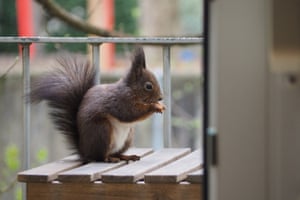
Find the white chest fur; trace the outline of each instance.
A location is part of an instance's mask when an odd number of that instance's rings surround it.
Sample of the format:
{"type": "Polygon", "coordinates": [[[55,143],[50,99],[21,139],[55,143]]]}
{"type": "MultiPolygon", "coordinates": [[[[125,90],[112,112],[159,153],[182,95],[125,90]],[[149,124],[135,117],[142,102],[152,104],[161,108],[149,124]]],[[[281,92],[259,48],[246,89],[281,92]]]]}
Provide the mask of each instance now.
{"type": "Polygon", "coordinates": [[[133,137],[130,135],[133,134],[132,128],[134,127],[135,123],[125,123],[121,122],[115,118],[112,117],[108,120],[110,120],[112,127],[113,131],[112,132],[112,140],[113,140],[111,153],[115,153],[119,151],[124,145],[126,141],[129,137],[133,137]]]}

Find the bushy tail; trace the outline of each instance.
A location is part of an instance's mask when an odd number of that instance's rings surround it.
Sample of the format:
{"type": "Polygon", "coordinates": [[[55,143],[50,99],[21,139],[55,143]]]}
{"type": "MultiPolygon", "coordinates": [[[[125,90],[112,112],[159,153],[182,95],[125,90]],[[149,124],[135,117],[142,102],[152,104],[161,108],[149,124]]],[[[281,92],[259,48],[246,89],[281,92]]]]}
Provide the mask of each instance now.
{"type": "Polygon", "coordinates": [[[95,85],[95,67],[89,64],[87,60],[69,56],[65,56],[58,59],[59,66],[54,71],[44,75],[33,82],[31,89],[31,93],[29,94],[31,103],[37,103],[45,99],[51,109],[49,113],[57,129],[67,137],[71,146],[74,150],[78,151],[79,147],[79,135],[77,127],[77,113],[82,100],[86,92],[95,85]]]}

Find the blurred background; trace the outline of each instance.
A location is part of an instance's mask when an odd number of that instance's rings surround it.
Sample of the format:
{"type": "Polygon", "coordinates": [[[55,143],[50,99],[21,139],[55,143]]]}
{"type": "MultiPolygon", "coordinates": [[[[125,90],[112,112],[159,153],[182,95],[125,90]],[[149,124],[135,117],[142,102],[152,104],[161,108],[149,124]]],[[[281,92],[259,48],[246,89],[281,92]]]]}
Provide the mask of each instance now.
{"type": "MultiPolygon", "coordinates": [[[[85,21],[110,33],[117,32],[117,36],[179,36],[185,37],[202,35],[202,0],[196,0],[100,0],[56,0],[51,2],[56,3],[69,14],[85,21]]],[[[18,44],[0,43],[0,178],[0,199],[22,199],[22,188],[16,184],[16,173],[21,170],[23,142],[23,106],[24,100],[22,96],[22,64],[18,44]]],[[[198,45],[179,46],[175,45],[171,50],[172,100],[172,147],[180,147],[201,148],[202,142],[201,137],[202,127],[202,81],[201,66],[202,48],[198,45]]],[[[44,0],[22,0],[10,1],[0,0],[0,36],[43,36],[76,37],[97,36],[87,31],[79,29],[60,19],[43,5],[44,0]],[[25,32],[20,25],[26,21],[25,32]],[[25,20],[28,13],[32,20],[25,20]]],[[[31,107],[31,167],[35,166],[61,158],[71,153],[63,138],[54,128],[48,116],[47,106],[43,103],[31,107]]],[[[31,44],[31,53],[30,66],[32,79],[54,66],[57,54],[66,51],[90,55],[88,44],[31,44]]],[[[109,45],[101,45],[101,82],[113,82],[119,79],[130,66],[130,54],[132,46],[127,44],[109,45]]],[[[141,147],[151,147],[158,149],[163,147],[162,115],[155,115],[149,119],[137,125],[135,137],[134,146],[141,147]]],[[[151,46],[145,46],[147,67],[154,71],[160,81],[162,81],[162,47],[151,46]]]]}

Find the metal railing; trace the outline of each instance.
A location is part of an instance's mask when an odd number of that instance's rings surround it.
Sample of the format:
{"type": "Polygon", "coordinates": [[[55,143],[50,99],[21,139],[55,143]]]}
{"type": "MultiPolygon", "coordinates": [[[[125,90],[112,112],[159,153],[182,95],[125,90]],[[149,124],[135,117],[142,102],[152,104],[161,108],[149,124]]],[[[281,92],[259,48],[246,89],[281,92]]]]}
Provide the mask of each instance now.
{"type": "MultiPolygon", "coordinates": [[[[100,61],[100,47],[102,43],[131,44],[158,45],[163,48],[163,83],[164,103],[168,109],[164,112],[163,119],[164,147],[171,147],[171,83],[170,68],[171,70],[170,61],[170,50],[172,45],[189,45],[202,44],[204,38],[194,37],[126,37],[122,38],[114,37],[104,37],[106,38],[98,37],[0,37],[0,43],[16,43],[22,46],[23,86],[23,93],[26,94],[30,91],[30,53],[29,48],[32,43],[84,43],[92,45],[92,63],[96,66],[98,66],[96,76],[100,83],[100,70],[101,66],[99,66],[100,61]]],[[[25,140],[24,149],[24,168],[27,169],[30,167],[30,104],[24,104],[23,109],[23,118],[24,142],[25,140]]]]}

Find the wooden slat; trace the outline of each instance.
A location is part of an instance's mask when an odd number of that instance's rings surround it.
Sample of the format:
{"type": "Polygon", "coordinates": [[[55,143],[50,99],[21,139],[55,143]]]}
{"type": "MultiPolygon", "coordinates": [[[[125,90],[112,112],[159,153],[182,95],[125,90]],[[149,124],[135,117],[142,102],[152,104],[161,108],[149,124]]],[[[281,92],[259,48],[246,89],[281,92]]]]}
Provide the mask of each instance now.
{"type": "Polygon", "coordinates": [[[199,169],[201,170],[198,170],[189,174],[188,175],[186,180],[191,183],[202,183],[203,177],[203,169],[199,169]]]}
{"type": "Polygon", "coordinates": [[[187,176],[187,174],[201,168],[202,164],[202,158],[201,160],[202,155],[200,150],[197,150],[182,158],[163,167],[149,173],[145,174],[145,182],[150,183],[175,183],[184,180],[187,176]]]}
{"type": "Polygon", "coordinates": [[[58,174],[59,173],[63,171],[71,169],[81,165],[83,163],[82,162],[78,160],[78,156],[77,155],[73,155],[65,158],[61,160],[50,163],[28,170],[19,173],[18,176],[18,181],[23,182],[48,182],[56,179],[58,174]]]}
{"type": "MultiPolygon", "coordinates": [[[[77,168],[75,168],[71,170],[63,172],[58,175],[58,180],[62,182],[89,182],[94,181],[101,178],[101,174],[110,170],[115,169],[124,165],[126,165],[126,161],[121,161],[123,162],[113,163],[95,162],[87,164],[77,168]]],[[[126,152],[125,151],[124,155],[137,155],[141,157],[148,155],[153,152],[153,150],[149,148],[131,148],[126,152]]]]}
{"type": "Polygon", "coordinates": [[[108,172],[102,174],[102,181],[108,183],[110,182],[115,183],[132,183],[137,181],[143,178],[144,174],[151,171],[163,166],[171,162],[176,160],[190,152],[190,149],[186,148],[182,149],[175,149],[169,148],[167,149],[163,149],[152,154],[146,157],[139,161],[108,172]]]}

